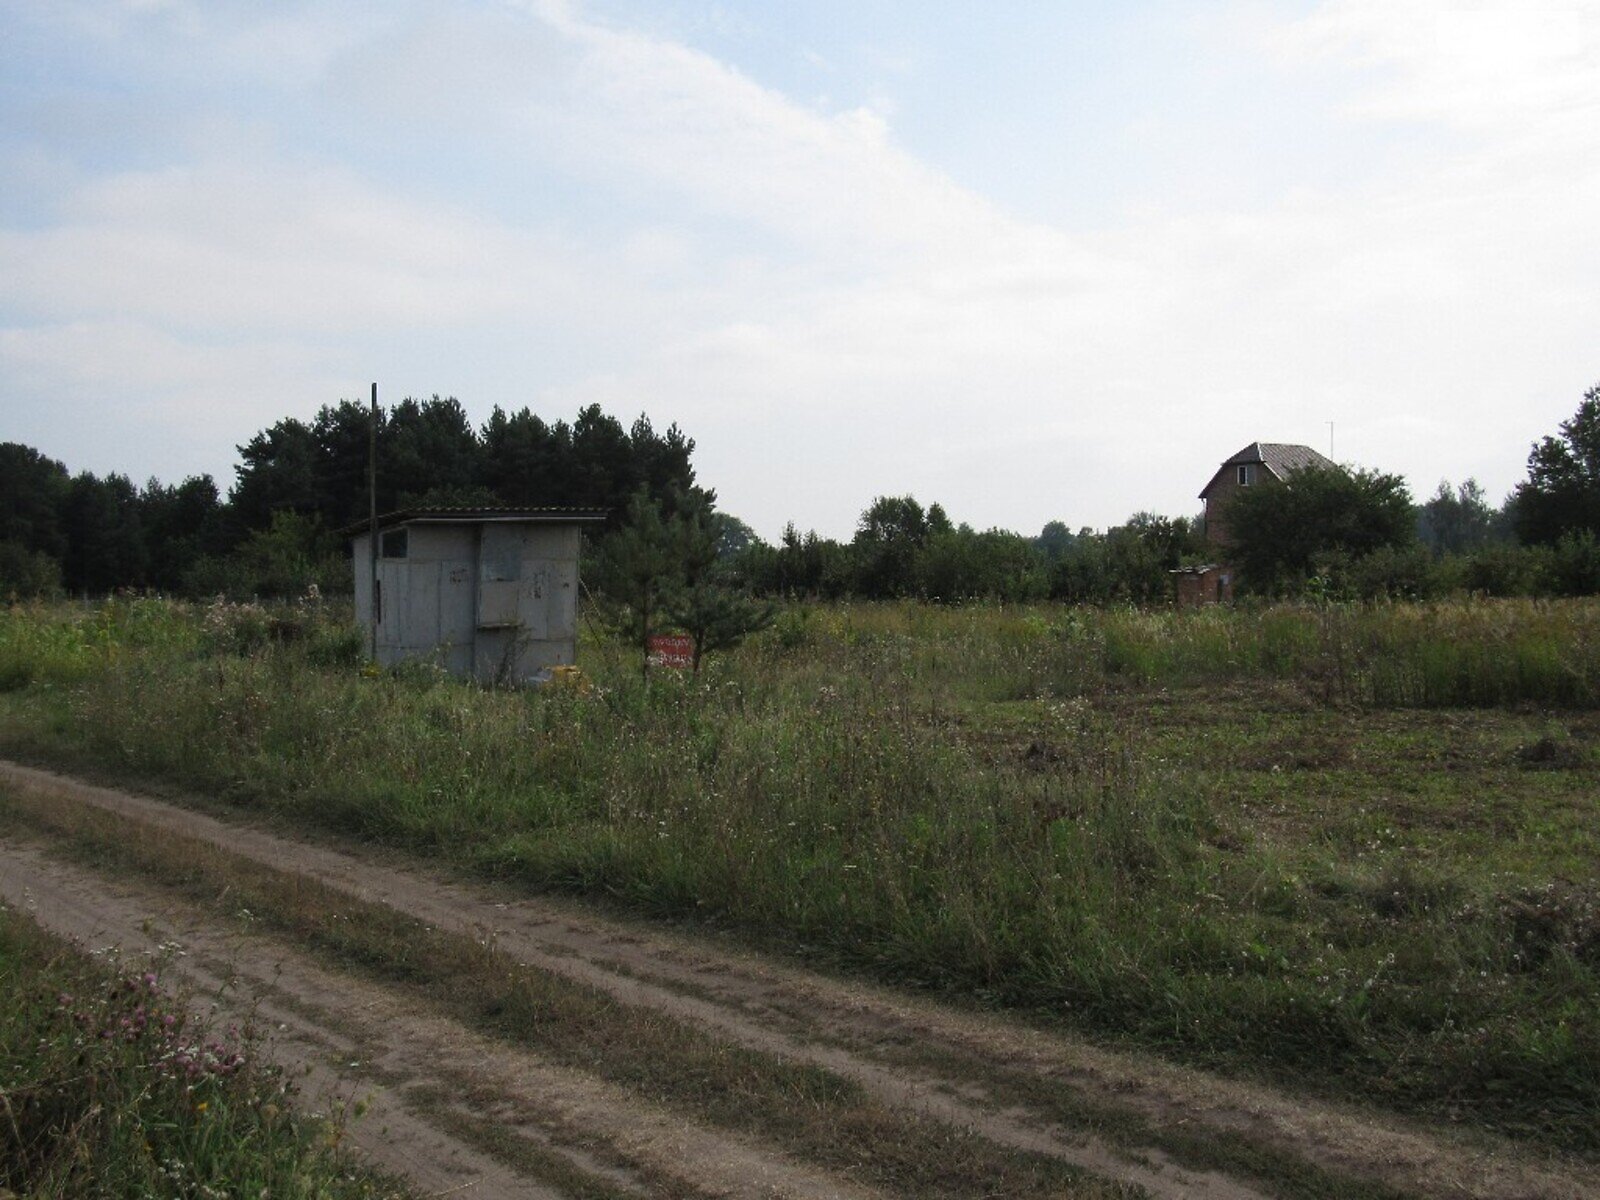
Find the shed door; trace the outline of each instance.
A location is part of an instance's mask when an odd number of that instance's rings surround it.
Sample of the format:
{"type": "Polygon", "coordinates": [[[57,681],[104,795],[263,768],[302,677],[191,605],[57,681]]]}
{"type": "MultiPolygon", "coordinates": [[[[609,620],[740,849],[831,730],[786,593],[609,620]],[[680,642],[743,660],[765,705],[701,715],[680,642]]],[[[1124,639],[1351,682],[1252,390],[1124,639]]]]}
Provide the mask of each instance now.
{"type": "Polygon", "coordinates": [[[560,635],[552,631],[559,628],[559,623],[551,621],[551,605],[557,590],[554,586],[556,575],[554,564],[546,560],[534,559],[529,562],[526,577],[521,583],[522,609],[528,634],[532,639],[541,640],[560,635]]]}
{"type": "Polygon", "coordinates": [[[519,538],[505,535],[507,531],[491,525],[485,528],[480,546],[477,624],[479,628],[502,628],[516,626],[519,622],[519,594],[522,575],[522,550],[519,538]]]}

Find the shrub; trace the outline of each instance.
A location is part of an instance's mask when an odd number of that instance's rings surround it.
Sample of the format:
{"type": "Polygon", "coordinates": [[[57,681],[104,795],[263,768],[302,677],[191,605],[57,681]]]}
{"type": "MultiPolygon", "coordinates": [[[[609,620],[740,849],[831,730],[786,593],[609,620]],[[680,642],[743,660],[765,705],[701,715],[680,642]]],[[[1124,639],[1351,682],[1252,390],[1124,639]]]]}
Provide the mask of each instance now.
{"type": "Polygon", "coordinates": [[[0,600],[34,599],[59,594],[61,587],[61,567],[57,561],[40,551],[33,551],[16,541],[0,540],[0,600]]]}
{"type": "Polygon", "coordinates": [[[1564,535],[1556,542],[1550,573],[1554,589],[1560,594],[1571,596],[1592,595],[1600,592],[1600,541],[1592,530],[1577,530],[1564,535]]]}
{"type": "Polygon", "coordinates": [[[1464,558],[1462,570],[1462,586],[1469,592],[1489,597],[1536,596],[1546,594],[1550,588],[1550,576],[1553,570],[1553,554],[1548,547],[1530,547],[1503,544],[1487,546],[1464,558]]]}

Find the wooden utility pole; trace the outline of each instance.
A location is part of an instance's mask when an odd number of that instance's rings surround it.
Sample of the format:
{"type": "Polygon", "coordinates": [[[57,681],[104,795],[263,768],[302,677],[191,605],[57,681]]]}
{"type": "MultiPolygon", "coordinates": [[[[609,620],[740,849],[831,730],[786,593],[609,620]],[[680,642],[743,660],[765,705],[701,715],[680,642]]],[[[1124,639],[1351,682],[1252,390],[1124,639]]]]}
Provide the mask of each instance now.
{"type": "Polygon", "coordinates": [[[371,386],[371,396],[369,422],[369,593],[370,627],[369,650],[370,658],[376,663],[378,622],[381,614],[378,577],[379,537],[377,502],[377,430],[379,415],[377,395],[377,385],[374,381],[371,386]]]}

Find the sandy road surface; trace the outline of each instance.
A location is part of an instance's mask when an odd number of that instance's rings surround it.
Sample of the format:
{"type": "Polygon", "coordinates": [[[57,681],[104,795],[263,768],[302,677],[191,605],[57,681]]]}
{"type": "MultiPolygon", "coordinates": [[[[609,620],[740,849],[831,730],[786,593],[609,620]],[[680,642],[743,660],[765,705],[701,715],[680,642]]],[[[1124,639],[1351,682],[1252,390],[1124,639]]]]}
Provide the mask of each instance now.
{"type": "MultiPolygon", "coordinates": [[[[1096,1048],[1066,1037],[817,975],[658,929],[602,917],[577,905],[551,899],[512,899],[361,851],[333,850],[142,797],[0,763],[0,787],[65,804],[92,806],[131,822],[201,841],[480,940],[534,969],[585,982],[627,1005],[710,1031],[734,1045],[825,1068],[887,1104],[973,1131],[1000,1145],[1050,1156],[1160,1195],[1241,1198],[1271,1193],[1259,1183],[1181,1166],[1155,1145],[1119,1146],[1059,1124],[1036,1101],[1050,1092],[1142,1118],[1150,1127],[1242,1137],[1342,1176],[1385,1184],[1405,1193],[1443,1197],[1600,1197],[1600,1174],[1585,1167],[1541,1161],[1504,1146],[1486,1148],[1322,1103],[1096,1048]]],[[[317,1084],[371,1097],[373,1110],[353,1131],[360,1143],[434,1192],[473,1181],[472,1196],[548,1194],[467,1144],[406,1099],[430,1084],[477,1082],[506,1097],[492,1115],[514,1136],[532,1139],[626,1189],[648,1194],[669,1181],[682,1192],[715,1195],[865,1195],[861,1186],[774,1148],[701,1127],[606,1084],[496,1044],[439,1016],[415,1011],[381,986],[330,971],[289,946],[185,909],[169,896],[50,860],[12,838],[0,844],[0,891],[9,903],[30,902],[40,922],[94,944],[149,945],[138,920],[161,910],[164,928],[190,949],[183,968],[212,990],[233,971],[243,977],[230,994],[260,994],[280,1029],[278,1054],[312,1066],[317,1084]]]]}
{"type": "MultiPolygon", "coordinates": [[[[265,1032],[268,1053],[299,1080],[304,1099],[317,1107],[361,1105],[365,1112],[349,1126],[350,1136],[375,1162],[410,1179],[423,1194],[465,1194],[477,1199],[563,1196],[452,1135],[434,1111],[418,1111],[408,1098],[417,1088],[490,1091],[497,1095],[492,1119],[516,1135],[561,1148],[576,1168],[648,1195],[654,1182],[671,1181],[690,1193],[732,1197],[866,1197],[873,1193],[762,1149],[693,1125],[596,1081],[480,1036],[454,1022],[415,1010],[387,990],[356,977],[331,972],[280,940],[239,931],[156,890],[47,858],[36,846],[0,844],[0,900],[92,950],[136,954],[163,946],[171,962],[164,974],[176,974],[223,1018],[248,1022],[265,1032]]],[[[479,1121],[486,1115],[475,1107],[463,1115],[479,1121]]]]}

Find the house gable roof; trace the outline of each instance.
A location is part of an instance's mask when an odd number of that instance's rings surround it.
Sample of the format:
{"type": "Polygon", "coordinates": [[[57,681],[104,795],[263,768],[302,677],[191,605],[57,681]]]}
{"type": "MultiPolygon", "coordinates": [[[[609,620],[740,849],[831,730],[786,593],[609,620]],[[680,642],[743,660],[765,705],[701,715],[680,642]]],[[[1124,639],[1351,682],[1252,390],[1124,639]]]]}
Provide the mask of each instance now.
{"type": "Polygon", "coordinates": [[[1281,481],[1293,472],[1311,467],[1327,469],[1336,468],[1337,464],[1309,446],[1298,444],[1254,442],[1224,461],[1199,495],[1203,500],[1231,469],[1239,465],[1254,464],[1264,466],[1271,476],[1281,481]]]}

